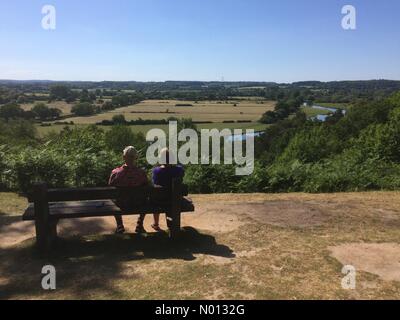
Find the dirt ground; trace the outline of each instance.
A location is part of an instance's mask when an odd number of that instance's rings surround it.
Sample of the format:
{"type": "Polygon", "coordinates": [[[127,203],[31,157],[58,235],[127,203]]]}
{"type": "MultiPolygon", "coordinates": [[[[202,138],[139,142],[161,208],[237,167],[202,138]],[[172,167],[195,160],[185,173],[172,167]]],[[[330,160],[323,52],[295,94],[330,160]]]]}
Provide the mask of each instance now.
{"type": "MultiPolygon", "coordinates": [[[[68,220],[60,221],[58,228],[61,243],[54,256],[46,259],[37,257],[34,248],[34,223],[20,221],[19,215],[26,204],[23,199],[6,199],[12,194],[0,196],[0,298],[103,299],[196,299],[201,298],[236,299],[343,299],[400,298],[400,192],[372,192],[366,193],[316,194],[250,194],[192,195],[197,211],[183,215],[183,239],[181,243],[170,245],[165,233],[156,233],[151,230],[152,215],[146,217],[145,225],[148,235],[140,236],[133,234],[137,216],[125,217],[126,235],[113,235],[115,223],[112,217],[68,220]],[[41,266],[46,263],[54,264],[58,274],[57,290],[50,293],[40,289],[41,266]],[[351,264],[357,271],[355,290],[347,290],[341,287],[342,267],[351,264]]],[[[163,216],[161,226],[166,229],[163,216]]]]}
{"type": "Polygon", "coordinates": [[[330,248],[332,255],[344,265],[351,265],[359,270],[363,270],[376,275],[387,281],[400,281],[400,244],[394,243],[349,243],[330,248]]]}

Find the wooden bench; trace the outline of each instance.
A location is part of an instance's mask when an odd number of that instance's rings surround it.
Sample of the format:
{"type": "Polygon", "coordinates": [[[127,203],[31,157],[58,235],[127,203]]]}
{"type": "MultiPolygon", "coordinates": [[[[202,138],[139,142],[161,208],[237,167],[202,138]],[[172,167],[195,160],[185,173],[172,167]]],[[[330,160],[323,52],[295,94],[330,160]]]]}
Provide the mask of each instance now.
{"type": "Polygon", "coordinates": [[[185,197],[188,193],[187,186],[183,185],[181,179],[175,179],[170,188],[157,187],[151,186],[132,188],[117,188],[113,187],[89,188],[47,189],[46,184],[42,183],[34,185],[32,193],[28,195],[29,204],[23,215],[22,219],[26,221],[35,221],[36,238],[37,246],[41,252],[48,252],[52,248],[57,237],[57,224],[60,219],[111,216],[118,215],[132,215],[156,213],[166,213],[170,237],[175,238],[179,235],[180,229],[181,212],[194,212],[194,207],[191,201],[185,197]],[[121,197],[125,199],[129,198],[131,204],[128,211],[124,211],[114,203],[113,199],[117,199],[121,197]]]}

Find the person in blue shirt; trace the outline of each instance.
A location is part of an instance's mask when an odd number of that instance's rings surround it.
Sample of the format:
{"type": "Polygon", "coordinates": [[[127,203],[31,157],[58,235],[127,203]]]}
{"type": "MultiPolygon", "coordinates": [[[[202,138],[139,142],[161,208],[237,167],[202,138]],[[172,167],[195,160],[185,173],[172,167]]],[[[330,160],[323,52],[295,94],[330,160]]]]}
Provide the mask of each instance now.
{"type": "MultiPolygon", "coordinates": [[[[160,159],[165,160],[166,165],[165,163],[159,166],[154,168],[152,172],[152,178],[154,186],[168,187],[170,186],[174,178],[182,177],[183,179],[184,174],[184,170],[182,166],[178,165],[174,165],[170,164],[170,160],[172,156],[167,148],[165,148],[160,151],[160,159]]],[[[160,214],[154,214],[154,223],[152,224],[152,228],[157,231],[162,231],[159,225],[159,220],[160,214]]]]}

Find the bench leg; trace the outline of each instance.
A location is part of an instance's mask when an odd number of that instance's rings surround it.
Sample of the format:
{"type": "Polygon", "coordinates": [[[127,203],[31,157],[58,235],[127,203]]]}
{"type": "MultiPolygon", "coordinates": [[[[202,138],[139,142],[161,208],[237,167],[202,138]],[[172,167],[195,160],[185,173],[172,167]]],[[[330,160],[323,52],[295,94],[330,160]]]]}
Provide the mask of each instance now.
{"type": "Polygon", "coordinates": [[[35,221],[36,237],[36,243],[40,253],[44,253],[45,254],[49,253],[54,246],[57,239],[57,226],[58,220],[42,221],[38,219],[35,221]]]}
{"type": "Polygon", "coordinates": [[[35,220],[36,241],[36,245],[40,253],[43,253],[47,251],[48,235],[48,229],[45,223],[44,223],[38,219],[35,220]]]}
{"type": "Polygon", "coordinates": [[[182,190],[182,178],[174,178],[171,185],[171,205],[169,218],[171,218],[170,237],[171,239],[175,239],[179,237],[181,226],[181,210],[182,190]]]}
{"type": "Polygon", "coordinates": [[[181,216],[180,212],[174,214],[170,213],[167,213],[167,223],[169,230],[169,237],[172,239],[177,239],[179,236],[181,228],[181,216]]]}
{"type": "Polygon", "coordinates": [[[53,247],[54,244],[57,239],[57,226],[58,220],[54,219],[55,220],[51,220],[49,224],[49,246],[50,248],[53,247]]]}

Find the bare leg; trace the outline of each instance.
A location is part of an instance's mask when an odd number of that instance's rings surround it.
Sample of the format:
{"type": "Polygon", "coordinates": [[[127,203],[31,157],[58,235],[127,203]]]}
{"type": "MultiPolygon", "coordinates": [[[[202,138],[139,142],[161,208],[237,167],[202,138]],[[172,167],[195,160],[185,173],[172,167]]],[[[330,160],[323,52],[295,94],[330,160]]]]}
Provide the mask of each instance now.
{"type": "Polygon", "coordinates": [[[159,222],[160,214],[153,214],[154,220],[154,224],[152,224],[152,228],[156,231],[162,231],[162,230],[159,226],[159,222]]]}
{"type": "Polygon", "coordinates": [[[159,224],[160,214],[156,214],[152,215],[154,216],[154,225],[158,226],[159,224]]]}
{"type": "Polygon", "coordinates": [[[122,216],[118,215],[113,216],[115,217],[116,222],[117,226],[123,226],[123,220],[122,216]]]}
{"type": "Polygon", "coordinates": [[[145,232],[143,224],[144,224],[145,214],[140,214],[140,215],[137,221],[136,232],[139,233],[145,232]]]}
{"type": "Polygon", "coordinates": [[[123,222],[123,219],[121,215],[116,215],[114,216],[116,221],[117,226],[116,233],[123,233],[125,230],[123,222]]]}

